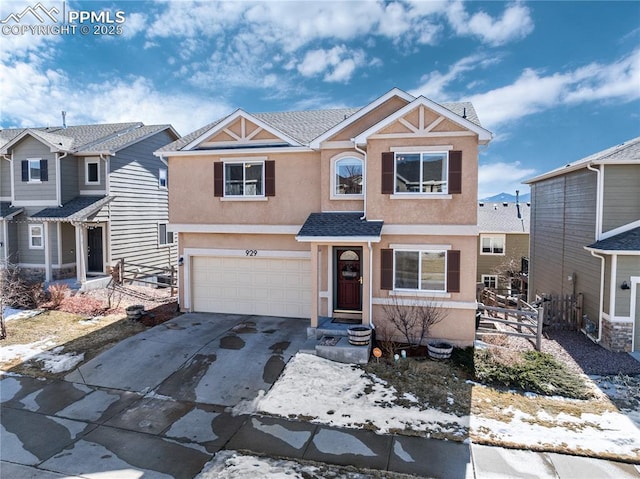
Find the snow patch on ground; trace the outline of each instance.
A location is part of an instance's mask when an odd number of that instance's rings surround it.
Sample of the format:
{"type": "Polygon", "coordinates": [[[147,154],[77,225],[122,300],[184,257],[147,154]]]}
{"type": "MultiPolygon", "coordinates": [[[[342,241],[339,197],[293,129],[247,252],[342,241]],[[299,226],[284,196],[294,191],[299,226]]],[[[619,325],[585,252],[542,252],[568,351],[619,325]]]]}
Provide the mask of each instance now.
{"type": "Polygon", "coordinates": [[[23,310],[5,307],[3,311],[3,317],[5,321],[9,321],[21,319],[28,319],[32,317],[36,316],[45,311],[41,309],[37,310],[23,310]]]}
{"type": "Polygon", "coordinates": [[[53,373],[60,373],[74,369],[78,364],[84,360],[84,353],[79,354],[71,353],[62,353],[63,346],[59,346],[49,351],[45,351],[37,355],[32,359],[43,362],[43,370],[53,373]]]}
{"type": "Polygon", "coordinates": [[[396,403],[397,391],[383,381],[368,376],[360,369],[354,366],[334,362],[311,355],[298,353],[288,364],[280,378],[264,397],[260,396],[251,409],[284,417],[295,415],[311,418],[313,422],[339,427],[361,428],[365,423],[374,426],[379,433],[408,429],[428,435],[437,431],[454,431],[463,436],[470,435],[476,442],[497,441],[525,448],[545,446],[558,447],[568,451],[592,451],[599,454],[609,454],[634,458],[640,457],[640,431],[635,422],[640,414],[637,410],[631,415],[614,412],[598,414],[583,414],[579,417],[563,414],[554,415],[547,413],[531,415],[519,409],[516,404],[508,408],[512,416],[504,421],[476,415],[460,417],[431,408],[403,407],[396,403]]]}
{"type": "Polygon", "coordinates": [[[18,359],[24,362],[33,358],[55,344],[52,337],[49,337],[32,343],[24,344],[19,344],[0,347],[0,362],[6,362],[18,359]]]}
{"type": "Polygon", "coordinates": [[[42,369],[52,373],[58,373],[70,370],[76,367],[84,358],[84,353],[79,354],[69,353],[62,353],[63,345],[47,350],[51,347],[56,345],[52,338],[46,338],[32,343],[21,345],[19,344],[0,347],[0,363],[18,360],[25,362],[30,360],[43,362],[42,369]]]}
{"type": "Polygon", "coordinates": [[[335,362],[299,352],[287,365],[283,374],[270,390],[254,407],[258,411],[286,417],[293,415],[312,417],[311,421],[338,427],[360,428],[364,425],[373,425],[379,433],[389,433],[393,430],[409,429],[426,433],[438,431],[455,433],[465,429],[468,424],[468,416],[460,417],[431,408],[423,409],[416,407],[405,408],[395,405],[399,398],[396,390],[381,380],[372,380],[360,369],[354,366],[335,362]]]}

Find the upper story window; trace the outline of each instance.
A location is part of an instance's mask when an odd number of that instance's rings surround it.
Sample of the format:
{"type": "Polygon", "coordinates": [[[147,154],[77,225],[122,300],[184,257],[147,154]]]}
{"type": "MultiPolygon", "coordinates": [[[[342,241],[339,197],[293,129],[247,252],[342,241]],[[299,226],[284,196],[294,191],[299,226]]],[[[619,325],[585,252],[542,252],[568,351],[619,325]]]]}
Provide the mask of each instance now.
{"type": "Polygon", "coordinates": [[[481,246],[481,254],[486,255],[505,255],[505,235],[487,235],[483,234],[480,238],[481,246]]]}
{"type": "Polygon", "coordinates": [[[100,176],[99,159],[91,158],[85,158],[85,184],[89,185],[92,184],[100,184],[100,176]]]}
{"type": "Polygon", "coordinates": [[[36,158],[38,159],[29,159],[21,161],[21,178],[23,182],[38,183],[44,181],[48,181],[48,160],[36,158]]]}
{"type": "Polygon", "coordinates": [[[351,156],[346,158],[342,158],[334,162],[334,175],[333,190],[334,196],[344,197],[345,196],[361,196],[363,193],[363,160],[351,156]]]}
{"type": "Polygon", "coordinates": [[[395,155],[395,193],[448,193],[447,175],[448,167],[448,152],[403,153],[397,152],[395,155]]]}
{"type": "Polygon", "coordinates": [[[264,192],[263,188],[264,182],[264,162],[259,162],[244,161],[236,163],[228,162],[224,164],[224,183],[225,185],[224,196],[239,196],[243,197],[264,196],[264,192]]]}
{"type": "Polygon", "coordinates": [[[486,288],[489,288],[496,289],[497,287],[498,282],[497,275],[482,275],[482,282],[486,288]]]}
{"type": "Polygon", "coordinates": [[[29,249],[44,249],[44,239],[43,224],[30,224],[28,229],[29,231],[29,249]]]}
{"type": "Polygon", "coordinates": [[[161,188],[167,188],[167,169],[165,168],[160,168],[159,171],[158,182],[158,186],[161,188]]]}

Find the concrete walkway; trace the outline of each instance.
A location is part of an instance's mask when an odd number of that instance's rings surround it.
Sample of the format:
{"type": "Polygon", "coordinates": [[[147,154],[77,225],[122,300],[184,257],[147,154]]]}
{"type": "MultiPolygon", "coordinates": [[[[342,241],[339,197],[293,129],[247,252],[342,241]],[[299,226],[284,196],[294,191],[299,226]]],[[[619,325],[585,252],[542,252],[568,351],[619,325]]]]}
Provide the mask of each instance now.
{"type": "Polygon", "coordinates": [[[307,321],[276,318],[221,315],[187,314],[128,339],[83,365],[63,380],[45,380],[19,376],[4,376],[0,382],[0,394],[2,405],[0,447],[0,477],[13,479],[75,477],[126,478],[193,478],[220,449],[238,450],[274,456],[414,474],[422,477],[455,478],[522,477],[560,478],[589,477],[640,478],[640,472],[632,465],[554,454],[542,454],[414,437],[376,434],[371,431],[333,428],[306,422],[254,415],[231,415],[231,408],[241,402],[254,400],[260,390],[268,390],[290,358],[306,341],[307,321]]]}

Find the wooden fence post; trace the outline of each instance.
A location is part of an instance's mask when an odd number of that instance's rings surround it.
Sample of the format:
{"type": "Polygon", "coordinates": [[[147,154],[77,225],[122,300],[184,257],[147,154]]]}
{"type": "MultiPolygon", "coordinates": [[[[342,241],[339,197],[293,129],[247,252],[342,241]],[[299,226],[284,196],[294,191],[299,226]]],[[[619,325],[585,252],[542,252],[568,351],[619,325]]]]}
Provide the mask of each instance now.
{"type": "Polygon", "coordinates": [[[537,322],[536,343],[536,350],[539,351],[541,350],[541,342],[543,326],[544,318],[544,308],[542,307],[538,307],[538,313],[537,317],[538,323],[537,322]]]}
{"type": "Polygon", "coordinates": [[[174,290],[175,270],[175,266],[173,265],[171,265],[170,278],[170,286],[171,290],[170,291],[172,297],[174,294],[174,290]]]}

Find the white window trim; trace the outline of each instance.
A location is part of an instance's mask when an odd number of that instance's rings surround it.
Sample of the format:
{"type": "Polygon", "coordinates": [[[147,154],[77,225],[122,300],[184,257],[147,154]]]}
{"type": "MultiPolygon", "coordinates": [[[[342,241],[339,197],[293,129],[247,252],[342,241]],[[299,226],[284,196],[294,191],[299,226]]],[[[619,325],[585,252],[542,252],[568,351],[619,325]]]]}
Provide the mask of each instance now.
{"type": "MultiPolygon", "coordinates": [[[[394,152],[394,193],[390,196],[395,199],[400,198],[432,198],[451,199],[451,195],[448,193],[449,181],[448,183],[449,169],[449,151],[444,149],[431,150],[427,148],[416,151],[410,151],[414,148],[409,148],[403,150],[399,149],[394,152]],[[397,184],[396,185],[397,171],[397,156],[403,154],[419,154],[420,156],[424,153],[431,154],[441,154],[445,155],[445,169],[443,176],[445,187],[442,192],[424,192],[420,191],[416,192],[401,192],[395,191],[397,184]]],[[[422,179],[423,163],[421,157],[420,162],[420,185],[422,188],[422,179]]]]}
{"type": "Polygon", "coordinates": [[[44,223],[36,223],[28,225],[29,237],[29,249],[40,250],[44,249],[44,223]],[[41,246],[33,246],[33,239],[37,237],[41,238],[41,246]],[[33,235],[33,228],[40,228],[41,234],[39,235],[33,235]]]}
{"type": "Polygon", "coordinates": [[[161,189],[166,190],[168,187],[168,172],[167,168],[159,168],[158,173],[158,187],[161,189]],[[164,185],[162,185],[163,173],[164,171],[164,185]]]}
{"type": "Polygon", "coordinates": [[[447,250],[441,249],[422,249],[417,247],[415,248],[407,249],[401,248],[397,249],[393,249],[393,291],[397,292],[418,293],[426,293],[430,295],[436,293],[448,293],[447,286],[448,257],[447,250]],[[421,260],[422,254],[427,252],[432,253],[444,253],[444,288],[437,290],[402,288],[396,288],[396,252],[415,252],[419,253],[418,283],[420,286],[421,280],[421,272],[422,264],[421,260]]]}
{"type": "Polygon", "coordinates": [[[247,199],[266,198],[265,193],[266,184],[265,175],[265,163],[266,159],[260,158],[239,158],[237,159],[231,159],[223,160],[223,198],[232,199],[247,199]],[[242,164],[243,166],[248,163],[261,164],[262,166],[262,194],[258,195],[248,195],[244,194],[245,179],[243,173],[243,195],[227,195],[226,188],[227,181],[226,174],[226,166],[233,164],[242,164]]]}
{"type": "Polygon", "coordinates": [[[42,158],[29,158],[26,160],[28,163],[28,179],[27,183],[36,184],[42,183],[41,178],[42,175],[41,170],[41,163],[42,158]],[[32,179],[31,176],[31,162],[38,162],[38,168],[40,172],[40,176],[36,179],[32,179]]]}
{"type": "Polygon", "coordinates": [[[158,247],[170,247],[174,245],[175,241],[175,236],[174,232],[169,230],[169,224],[165,222],[158,222],[158,233],[157,235],[158,247]],[[165,233],[164,244],[161,240],[161,225],[165,225],[165,233]],[[171,234],[173,241],[168,243],[169,234],[171,234]]]}
{"type": "Polygon", "coordinates": [[[85,160],[85,185],[98,185],[101,183],[100,166],[100,159],[93,157],[86,157],[85,160]],[[95,163],[97,166],[97,181],[89,181],[89,165],[95,163]]]}
{"type": "Polygon", "coordinates": [[[492,288],[490,287],[497,288],[498,286],[498,276],[496,275],[487,275],[483,274],[482,276],[481,274],[481,280],[484,286],[487,287],[492,288]],[[492,279],[495,285],[496,286],[486,286],[485,281],[487,279],[492,279]]]}
{"type": "Polygon", "coordinates": [[[363,200],[365,192],[364,169],[365,167],[363,158],[359,155],[349,152],[344,152],[331,159],[331,183],[330,200],[363,200]],[[340,194],[336,193],[336,171],[337,163],[346,159],[354,159],[361,162],[362,174],[363,176],[362,193],[358,194],[340,194]]]}
{"type": "MultiPolygon", "coordinates": [[[[480,234],[480,244],[479,253],[480,255],[499,256],[505,256],[506,252],[506,234],[480,234]],[[488,252],[483,252],[483,238],[498,238],[502,239],[502,243],[503,247],[502,249],[502,253],[488,252]]],[[[493,251],[493,244],[492,249],[493,251]]]]}

